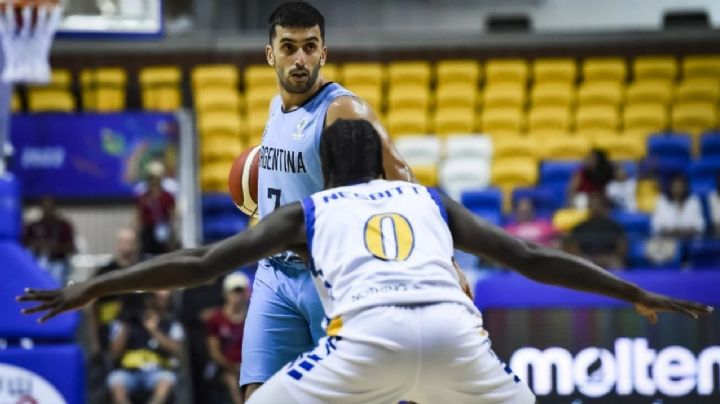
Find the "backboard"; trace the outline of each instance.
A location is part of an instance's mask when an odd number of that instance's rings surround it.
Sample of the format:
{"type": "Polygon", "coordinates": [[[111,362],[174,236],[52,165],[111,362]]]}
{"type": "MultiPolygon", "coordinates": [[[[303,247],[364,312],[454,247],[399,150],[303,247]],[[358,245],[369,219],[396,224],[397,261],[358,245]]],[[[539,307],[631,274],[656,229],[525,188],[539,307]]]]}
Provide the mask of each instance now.
{"type": "Polygon", "coordinates": [[[149,38],[161,36],[163,31],[162,14],[162,0],[73,0],[64,2],[65,8],[63,17],[58,30],[58,37],[87,38],[85,39],[116,37],[120,38],[127,37],[149,38]]]}

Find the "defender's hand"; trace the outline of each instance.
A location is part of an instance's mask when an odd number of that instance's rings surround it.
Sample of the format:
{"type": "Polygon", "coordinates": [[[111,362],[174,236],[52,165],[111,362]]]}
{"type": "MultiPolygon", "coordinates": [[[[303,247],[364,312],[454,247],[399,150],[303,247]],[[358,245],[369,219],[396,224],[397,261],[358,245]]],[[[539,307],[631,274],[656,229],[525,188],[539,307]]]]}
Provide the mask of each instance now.
{"type": "Polygon", "coordinates": [[[692,318],[696,319],[701,315],[706,315],[713,312],[713,308],[699,303],[681,300],[650,292],[643,291],[635,303],[635,308],[639,314],[647,318],[651,324],[656,324],[658,318],[657,313],[662,312],[672,311],[684,314],[692,318]]]}
{"type": "Polygon", "coordinates": [[[15,301],[22,302],[35,302],[40,304],[33,307],[20,310],[22,314],[31,314],[41,312],[45,314],[37,321],[40,323],[44,322],[51,318],[56,316],[61,313],[86,306],[95,299],[91,297],[87,285],[87,281],[82,283],[72,284],[62,289],[48,290],[38,290],[26,288],[23,295],[17,297],[15,301]]]}

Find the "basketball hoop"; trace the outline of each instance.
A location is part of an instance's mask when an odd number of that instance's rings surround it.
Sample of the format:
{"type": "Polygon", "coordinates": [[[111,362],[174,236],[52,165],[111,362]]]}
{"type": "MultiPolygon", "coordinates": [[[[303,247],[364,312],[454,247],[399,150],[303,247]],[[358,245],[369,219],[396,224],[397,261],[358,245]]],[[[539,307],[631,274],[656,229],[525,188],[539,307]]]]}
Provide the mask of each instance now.
{"type": "Polygon", "coordinates": [[[10,83],[20,82],[33,83],[47,83],[50,79],[49,53],[52,40],[62,17],[63,9],[58,0],[0,0],[0,30],[4,59],[4,67],[2,73],[2,81],[10,83]]]}

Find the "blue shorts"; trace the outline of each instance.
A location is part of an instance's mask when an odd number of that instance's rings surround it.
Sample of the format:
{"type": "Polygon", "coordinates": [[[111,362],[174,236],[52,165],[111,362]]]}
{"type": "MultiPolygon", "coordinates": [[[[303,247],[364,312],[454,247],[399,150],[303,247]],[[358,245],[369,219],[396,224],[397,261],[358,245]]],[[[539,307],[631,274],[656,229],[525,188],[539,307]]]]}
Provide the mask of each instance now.
{"type": "Polygon", "coordinates": [[[176,382],[176,375],[171,371],[163,369],[150,370],[146,371],[133,371],[121,369],[112,370],[107,379],[107,384],[109,388],[118,385],[124,386],[127,391],[132,392],[140,390],[153,391],[159,381],[166,381],[174,386],[176,382]]]}
{"type": "Polygon", "coordinates": [[[320,338],[325,335],[322,325],[324,311],[314,286],[310,270],[282,266],[276,267],[264,261],[258,267],[253,285],[253,292],[245,323],[242,351],[242,360],[240,376],[240,385],[265,382],[286,364],[297,358],[301,354],[314,348],[320,338]]]}

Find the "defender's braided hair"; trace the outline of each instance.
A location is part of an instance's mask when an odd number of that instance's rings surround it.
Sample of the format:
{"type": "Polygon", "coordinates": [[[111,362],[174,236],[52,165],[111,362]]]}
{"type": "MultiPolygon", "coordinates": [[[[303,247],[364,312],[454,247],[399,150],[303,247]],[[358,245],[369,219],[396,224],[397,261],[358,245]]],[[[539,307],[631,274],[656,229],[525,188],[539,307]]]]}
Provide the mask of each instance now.
{"type": "Polygon", "coordinates": [[[380,136],[370,122],[363,120],[349,120],[339,119],[325,129],[321,138],[320,151],[325,187],[345,185],[354,182],[372,180],[385,175],[383,167],[382,148],[380,136]]]}

